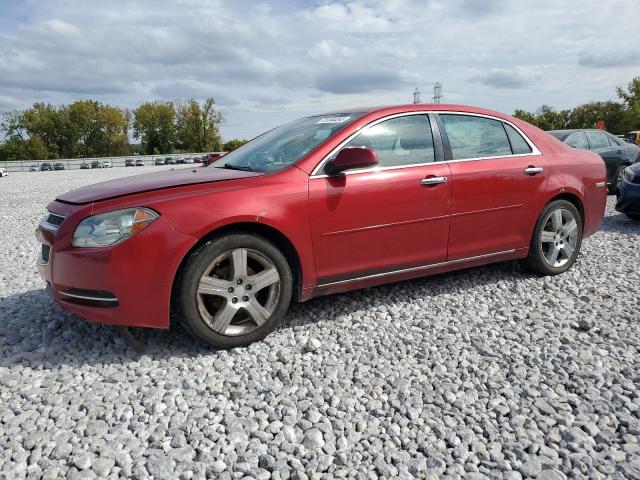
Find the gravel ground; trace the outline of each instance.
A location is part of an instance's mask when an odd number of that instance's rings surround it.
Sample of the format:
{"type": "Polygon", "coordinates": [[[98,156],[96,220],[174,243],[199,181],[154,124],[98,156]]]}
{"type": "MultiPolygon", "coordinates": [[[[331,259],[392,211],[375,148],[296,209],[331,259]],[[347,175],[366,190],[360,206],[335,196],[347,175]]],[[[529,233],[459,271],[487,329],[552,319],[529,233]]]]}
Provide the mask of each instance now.
{"type": "Polygon", "coordinates": [[[11,174],[0,182],[0,478],[276,478],[544,478],[640,478],[640,323],[638,287],[640,280],[640,225],[614,212],[611,198],[602,230],[584,242],[580,258],[570,272],[555,278],[533,278],[511,262],[319,299],[293,307],[282,326],[262,343],[229,352],[211,351],[177,329],[138,333],[150,346],[143,356],[129,350],[113,329],[91,324],[52,305],[34,268],[38,246],[32,233],[48,201],[65,190],[104,179],[139,173],[139,169],[11,174]]]}

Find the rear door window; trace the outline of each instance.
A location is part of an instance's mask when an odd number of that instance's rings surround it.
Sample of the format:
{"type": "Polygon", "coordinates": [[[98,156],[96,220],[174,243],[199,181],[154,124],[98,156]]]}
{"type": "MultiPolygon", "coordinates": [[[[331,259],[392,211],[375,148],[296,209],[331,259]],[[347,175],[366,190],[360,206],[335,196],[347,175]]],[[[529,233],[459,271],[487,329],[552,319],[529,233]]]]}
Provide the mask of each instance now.
{"type": "Polygon", "coordinates": [[[570,146],[580,149],[589,150],[589,144],[586,135],[582,132],[578,132],[569,136],[565,143],[570,146]]]}
{"type": "Polygon", "coordinates": [[[610,144],[608,138],[603,132],[589,131],[587,134],[592,149],[610,148],[610,144]]]}
{"type": "Polygon", "coordinates": [[[453,160],[505,156],[512,154],[510,142],[502,122],[489,118],[459,114],[440,114],[444,129],[449,141],[453,160]]]}

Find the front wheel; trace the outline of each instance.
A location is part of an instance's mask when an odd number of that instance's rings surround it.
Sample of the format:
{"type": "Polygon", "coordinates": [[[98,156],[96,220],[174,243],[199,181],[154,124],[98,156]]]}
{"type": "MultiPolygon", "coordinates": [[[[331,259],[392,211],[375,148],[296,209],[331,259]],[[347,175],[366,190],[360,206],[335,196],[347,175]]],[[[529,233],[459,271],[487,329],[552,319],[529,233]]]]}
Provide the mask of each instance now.
{"type": "Polygon", "coordinates": [[[174,299],[174,312],[191,334],[216,347],[226,349],[246,345],[263,339],[275,328],[288,309],[292,294],[292,275],[287,260],[278,248],[266,239],[250,233],[227,235],[205,243],[191,254],[185,263],[176,285],[174,299]]]}
{"type": "Polygon", "coordinates": [[[579,253],[583,234],[583,223],[581,215],[573,204],[565,200],[558,200],[550,203],[544,208],[536,224],[528,255],[524,265],[534,272],[543,275],[556,275],[567,271],[574,263],[579,253]]]}
{"type": "Polygon", "coordinates": [[[640,214],[628,213],[624,214],[630,219],[636,221],[640,221],[640,214]]]}

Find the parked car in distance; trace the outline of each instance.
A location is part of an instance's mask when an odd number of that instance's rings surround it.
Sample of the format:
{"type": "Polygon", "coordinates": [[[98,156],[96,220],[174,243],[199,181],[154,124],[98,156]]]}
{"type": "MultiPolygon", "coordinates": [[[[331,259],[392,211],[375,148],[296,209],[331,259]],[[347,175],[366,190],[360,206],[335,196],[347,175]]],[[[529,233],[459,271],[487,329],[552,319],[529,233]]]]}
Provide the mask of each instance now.
{"type": "Polygon", "coordinates": [[[47,162],[44,162],[40,164],[40,171],[50,171],[52,170],[52,166],[51,163],[47,162]]]}
{"type": "Polygon", "coordinates": [[[638,131],[632,131],[624,135],[625,140],[634,144],[640,146],[640,130],[636,130],[638,131]]]}
{"type": "Polygon", "coordinates": [[[111,161],[103,161],[101,164],[101,168],[112,168],[112,165],[111,161]]]}
{"type": "Polygon", "coordinates": [[[165,164],[168,165],[172,165],[176,163],[175,159],[171,157],[165,157],[165,164]]]}
{"type": "Polygon", "coordinates": [[[9,175],[8,171],[4,168],[0,168],[0,177],[5,177],[9,175]]]}
{"type": "Polygon", "coordinates": [[[130,158],[127,158],[125,161],[125,167],[130,167],[135,166],[136,163],[135,163],[134,159],[130,158]]]}
{"type": "Polygon", "coordinates": [[[624,214],[629,218],[633,220],[640,221],[640,162],[626,168],[618,185],[617,192],[617,199],[615,209],[624,214]]]}
{"type": "Polygon", "coordinates": [[[90,165],[86,162],[82,162],[80,166],[80,169],[87,169],[92,168],[94,167],[90,167],[90,165]]]}
{"type": "Polygon", "coordinates": [[[58,162],[54,164],[53,168],[57,171],[61,170],[65,170],[65,167],[63,163],[58,162]]]}
{"type": "Polygon", "coordinates": [[[155,162],[155,165],[165,165],[165,160],[161,158],[156,158],[155,162]]]}
{"type": "Polygon", "coordinates": [[[138,159],[135,161],[135,165],[138,166],[144,166],[145,164],[144,165],[144,160],[140,159],[138,159]]]}
{"type": "Polygon", "coordinates": [[[212,153],[205,155],[202,159],[202,167],[206,167],[211,163],[219,159],[223,156],[223,154],[217,153],[212,153]]]}
{"type": "Polygon", "coordinates": [[[501,113],[465,106],[417,104],[341,111],[303,118],[269,131],[203,169],[183,169],[133,176],[77,189],[57,197],[47,208],[59,223],[41,222],[36,235],[47,247],[47,261],[37,262],[50,294],[63,308],[98,322],[122,326],[169,328],[171,317],[184,323],[191,333],[217,347],[230,348],[261,340],[278,325],[290,302],[498,261],[520,259],[529,270],[542,275],[560,275],[577,260],[583,238],[599,230],[606,206],[606,168],[600,157],[593,152],[573,149],[523,121],[501,113]]]}
{"type": "Polygon", "coordinates": [[[182,163],[185,164],[193,164],[194,162],[192,158],[188,157],[184,157],[182,160],[182,163]]]}
{"type": "Polygon", "coordinates": [[[91,168],[93,169],[98,168],[102,168],[102,163],[100,161],[96,160],[91,162],[91,168]]]}
{"type": "Polygon", "coordinates": [[[29,170],[31,172],[36,172],[40,170],[39,165],[37,164],[31,164],[29,170]]]}
{"type": "Polygon", "coordinates": [[[202,163],[202,158],[203,157],[197,156],[193,158],[193,162],[196,163],[202,163]]]}
{"type": "Polygon", "coordinates": [[[635,145],[628,143],[605,131],[594,129],[575,129],[571,130],[556,130],[547,132],[566,144],[577,149],[590,150],[600,155],[603,159],[606,165],[608,190],[611,194],[615,193],[616,187],[621,179],[622,173],[626,167],[640,160],[640,148],[635,145]]]}

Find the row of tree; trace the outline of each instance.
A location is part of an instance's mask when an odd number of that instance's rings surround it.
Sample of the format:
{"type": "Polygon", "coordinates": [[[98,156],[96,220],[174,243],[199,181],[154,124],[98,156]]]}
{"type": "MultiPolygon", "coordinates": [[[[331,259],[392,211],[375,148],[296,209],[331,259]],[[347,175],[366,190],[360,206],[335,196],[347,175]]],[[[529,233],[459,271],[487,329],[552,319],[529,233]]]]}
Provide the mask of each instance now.
{"type": "Polygon", "coordinates": [[[570,109],[558,110],[548,105],[542,105],[533,113],[518,108],[513,115],[545,130],[567,129],[574,128],[595,128],[598,121],[603,121],[606,130],[615,134],[624,134],[630,131],[640,129],[640,77],[636,77],[628,85],[626,89],[618,86],[617,90],[618,102],[608,101],[589,102],[570,109]]]}
{"type": "Polygon", "coordinates": [[[199,152],[231,150],[247,141],[238,139],[222,144],[219,127],[223,120],[222,115],[215,110],[215,101],[211,97],[201,104],[192,99],[185,101],[165,101],[147,102],[132,110],[124,109],[91,100],[84,100],[58,106],[37,102],[30,108],[4,113],[0,128],[4,133],[4,144],[0,144],[0,160],[24,160],[131,155],[136,146],[136,153],[157,154],[180,152],[199,152]],[[130,134],[140,142],[139,146],[131,145],[129,141],[130,134]]]}

